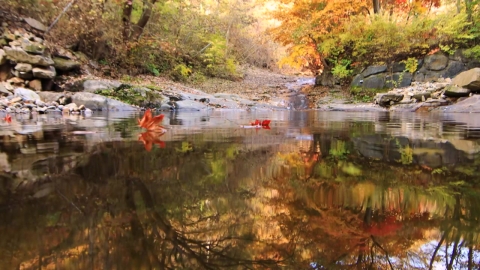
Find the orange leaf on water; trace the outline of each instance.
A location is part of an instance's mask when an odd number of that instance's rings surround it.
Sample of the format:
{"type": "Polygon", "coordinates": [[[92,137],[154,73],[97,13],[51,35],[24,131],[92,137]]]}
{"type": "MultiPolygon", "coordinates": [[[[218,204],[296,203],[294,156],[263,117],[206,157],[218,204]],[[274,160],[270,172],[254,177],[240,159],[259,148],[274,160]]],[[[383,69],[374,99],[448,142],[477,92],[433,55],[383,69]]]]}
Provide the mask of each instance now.
{"type": "Polygon", "coordinates": [[[160,125],[159,125],[163,120],[164,116],[163,114],[153,117],[150,109],[148,109],[145,113],[142,119],[137,120],[140,127],[147,129],[149,131],[164,131],[164,128],[160,125]]]}

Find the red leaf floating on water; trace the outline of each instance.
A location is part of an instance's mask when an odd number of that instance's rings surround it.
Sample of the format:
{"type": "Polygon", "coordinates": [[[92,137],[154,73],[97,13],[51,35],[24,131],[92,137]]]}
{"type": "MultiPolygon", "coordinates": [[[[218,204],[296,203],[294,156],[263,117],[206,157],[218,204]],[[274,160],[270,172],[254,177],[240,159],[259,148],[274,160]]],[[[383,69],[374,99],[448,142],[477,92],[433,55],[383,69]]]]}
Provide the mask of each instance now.
{"type": "Polygon", "coordinates": [[[149,131],[159,131],[164,132],[164,128],[160,125],[159,125],[162,120],[163,120],[164,116],[163,114],[153,117],[150,109],[148,109],[145,113],[142,119],[138,119],[138,123],[140,127],[147,129],[149,131]]]}
{"type": "Polygon", "coordinates": [[[269,125],[271,121],[272,120],[264,120],[262,121],[257,119],[253,122],[251,122],[251,124],[252,126],[261,127],[265,129],[270,129],[269,125]]]}
{"type": "Polygon", "coordinates": [[[2,119],[8,123],[11,123],[12,120],[10,115],[8,114],[2,119]]]}

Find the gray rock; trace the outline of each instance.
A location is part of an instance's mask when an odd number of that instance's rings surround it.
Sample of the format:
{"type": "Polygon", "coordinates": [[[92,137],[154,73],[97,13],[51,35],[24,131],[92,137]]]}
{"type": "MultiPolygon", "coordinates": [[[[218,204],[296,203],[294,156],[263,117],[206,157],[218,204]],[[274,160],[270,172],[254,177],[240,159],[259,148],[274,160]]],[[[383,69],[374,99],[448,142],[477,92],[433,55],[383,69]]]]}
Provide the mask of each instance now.
{"type": "Polygon", "coordinates": [[[425,62],[425,66],[427,70],[438,71],[445,69],[447,67],[449,58],[442,53],[437,53],[435,54],[426,56],[424,59],[425,62]]]}
{"type": "Polygon", "coordinates": [[[40,43],[32,41],[31,41],[28,39],[24,38],[20,40],[21,44],[20,45],[23,50],[28,53],[38,55],[43,55],[45,51],[45,46],[40,43]]]}
{"type": "Polygon", "coordinates": [[[394,73],[392,77],[388,76],[386,77],[386,81],[385,86],[390,88],[393,87],[400,88],[409,86],[411,84],[413,76],[410,72],[397,72],[399,73],[394,73]]]}
{"type": "Polygon", "coordinates": [[[406,67],[406,64],[403,62],[394,62],[392,66],[392,72],[395,73],[400,72],[404,72],[406,67]]]}
{"type": "Polygon", "coordinates": [[[329,104],[319,105],[317,109],[321,111],[333,111],[352,112],[387,112],[388,110],[377,105],[366,103],[362,103],[360,104],[329,104]]]}
{"type": "Polygon", "coordinates": [[[361,74],[362,76],[366,77],[377,74],[382,73],[387,71],[387,66],[385,65],[381,65],[379,66],[370,66],[365,69],[361,74]]]}
{"type": "Polygon", "coordinates": [[[56,76],[56,72],[54,67],[52,66],[44,68],[39,68],[37,67],[32,69],[33,76],[37,78],[52,79],[56,76]]]}
{"type": "Polygon", "coordinates": [[[470,96],[468,95],[472,92],[469,89],[461,87],[454,85],[450,85],[445,88],[445,93],[444,91],[445,96],[450,97],[463,97],[470,96]]]}
{"type": "Polygon", "coordinates": [[[404,96],[403,94],[391,93],[380,93],[376,95],[374,99],[376,103],[382,106],[386,107],[391,105],[391,102],[395,102],[393,103],[399,102],[403,100],[404,96]]]}
{"type": "Polygon", "coordinates": [[[448,65],[444,71],[443,72],[442,77],[445,78],[453,78],[460,73],[467,70],[466,66],[463,62],[457,61],[450,61],[448,65]]]}
{"type": "Polygon", "coordinates": [[[25,101],[34,101],[41,98],[40,97],[36,92],[35,92],[29,89],[19,87],[14,90],[14,95],[20,97],[25,101]]]}
{"type": "Polygon", "coordinates": [[[479,113],[480,111],[480,95],[474,95],[472,96],[467,98],[455,104],[438,108],[436,110],[444,112],[453,113],[479,113]]]}
{"type": "Polygon", "coordinates": [[[30,72],[32,69],[33,68],[31,64],[25,63],[19,63],[13,68],[16,70],[20,72],[30,72]]]}
{"type": "Polygon", "coordinates": [[[54,57],[53,59],[54,63],[54,67],[58,70],[65,71],[75,70],[80,68],[80,63],[76,61],[72,60],[70,60],[58,57],[54,57]]]}
{"type": "Polygon", "coordinates": [[[82,85],[83,87],[83,91],[85,92],[94,93],[98,91],[104,90],[117,89],[123,85],[121,82],[113,80],[85,80],[82,85]]]}
{"type": "Polygon", "coordinates": [[[3,47],[4,50],[8,59],[15,62],[20,63],[18,62],[33,64],[31,65],[46,66],[50,66],[54,64],[53,60],[51,58],[39,55],[31,55],[24,51],[23,49],[19,48],[3,47]]]}
{"type": "Polygon", "coordinates": [[[431,97],[431,93],[429,92],[419,92],[421,93],[416,93],[411,97],[413,98],[417,101],[422,102],[426,101],[426,99],[431,97]]]}
{"type": "Polygon", "coordinates": [[[128,104],[109,98],[97,94],[86,92],[77,92],[72,97],[72,102],[78,104],[84,104],[88,108],[95,110],[102,110],[123,111],[134,111],[138,110],[138,109],[128,104]]]}
{"type": "Polygon", "coordinates": [[[190,100],[182,100],[180,101],[176,101],[175,104],[175,109],[178,110],[193,110],[198,111],[203,110],[208,108],[208,106],[202,103],[196,101],[190,100]]]}
{"type": "Polygon", "coordinates": [[[358,87],[362,86],[364,79],[364,78],[361,74],[357,74],[353,79],[351,83],[351,87],[358,87]]]}
{"type": "Polygon", "coordinates": [[[24,21],[33,28],[38,30],[44,32],[47,30],[47,27],[42,23],[37,20],[36,20],[32,18],[24,18],[24,21]]]}
{"type": "Polygon", "coordinates": [[[363,83],[363,87],[369,89],[381,89],[385,88],[385,75],[381,74],[379,75],[375,75],[365,78],[363,83]]]}
{"type": "Polygon", "coordinates": [[[452,80],[452,84],[457,85],[457,86],[469,89],[473,92],[479,92],[480,90],[480,68],[476,68],[465,71],[459,74],[452,80]]]}
{"type": "Polygon", "coordinates": [[[49,102],[57,101],[60,98],[66,94],[60,92],[42,91],[43,92],[38,92],[39,97],[40,95],[40,100],[44,100],[43,101],[48,103],[49,102]]]}

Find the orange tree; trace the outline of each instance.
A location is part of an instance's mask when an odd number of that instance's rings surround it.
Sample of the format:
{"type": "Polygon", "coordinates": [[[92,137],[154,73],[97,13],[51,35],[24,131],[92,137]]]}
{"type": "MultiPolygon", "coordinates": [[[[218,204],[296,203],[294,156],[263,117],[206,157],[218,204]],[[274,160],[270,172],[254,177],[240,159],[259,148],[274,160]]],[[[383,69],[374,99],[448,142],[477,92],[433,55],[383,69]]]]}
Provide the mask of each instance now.
{"type": "Polygon", "coordinates": [[[408,57],[424,55],[434,48],[442,48],[445,52],[452,53],[455,48],[464,47],[479,36],[474,30],[475,9],[461,1],[443,8],[439,9],[440,4],[438,0],[417,0],[413,1],[397,0],[386,1],[346,0],[337,1],[329,0],[299,0],[290,5],[286,0],[281,0],[281,5],[273,14],[274,18],[281,23],[275,28],[271,29],[270,33],[277,42],[289,47],[289,55],[281,61],[279,65],[289,65],[293,67],[307,67],[316,75],[322,74],[321,83],[325,85],[332,85],[336,79],[344,79],[352,75],[355,65],[363,66],[376,63],[389,63],[393,61],[403,60],[408,57]]]}

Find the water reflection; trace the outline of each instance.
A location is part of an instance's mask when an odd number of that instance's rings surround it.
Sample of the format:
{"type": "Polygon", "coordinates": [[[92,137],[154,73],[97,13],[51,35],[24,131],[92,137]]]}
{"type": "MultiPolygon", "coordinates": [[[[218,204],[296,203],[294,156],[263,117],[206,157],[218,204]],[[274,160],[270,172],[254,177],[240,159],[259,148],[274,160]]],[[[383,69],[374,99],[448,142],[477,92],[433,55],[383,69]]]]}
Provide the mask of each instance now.
{"type": "Polygon", "coordinates": [[[11,124],[2,123],[0,173],[0,269],[11,269],[308,269],[476,269],[480,266],[479,241],[480,224],[479,157],[480,147],[475,135],[480,125],[469,115],[444,115],[345,113],[270,111],[243,112],[221,110],[195,113],[166,113],[164,123],[168,132],[151,140],[136,125],[136,116],[95,115],[90,118],[72,117],[13,118],[11,124]],[[256,119],[271,119],[270,130],[240,128],[256,119]]]}

